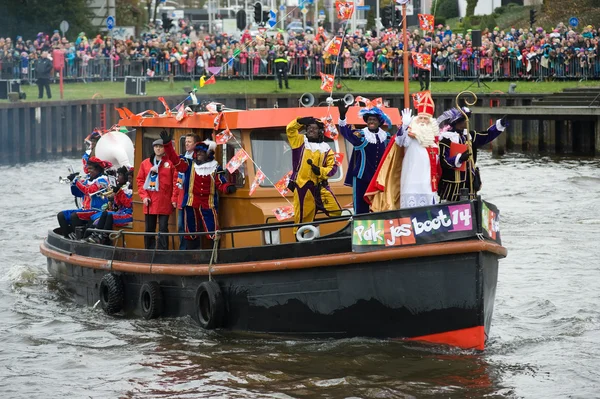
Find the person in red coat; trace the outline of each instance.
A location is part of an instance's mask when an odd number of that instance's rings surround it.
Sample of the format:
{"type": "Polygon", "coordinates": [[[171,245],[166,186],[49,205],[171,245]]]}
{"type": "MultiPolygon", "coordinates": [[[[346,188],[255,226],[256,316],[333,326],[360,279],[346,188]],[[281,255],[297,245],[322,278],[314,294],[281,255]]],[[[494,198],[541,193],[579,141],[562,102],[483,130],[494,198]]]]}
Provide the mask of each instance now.
{"type": "MultiPolygon", "coordinates": [[[[213,232],[219,229],[218,222],[218,206],[219,200],[218,193],[231,194],[236,191],[236,185],[227,182],[222,168],[214,158],[216,142],[208,140],[196,144],[193,159],[177,156],[172,144],[172,133],[164,131],[160,133],[165,143],[165,157],[171,161],[176,169],[186,175],[184,179],[187,183],[183,195],[182,201],[179,205],[184,213],[184,222],[186,235],[182,239],[187,240],[185,249],[197,249],[198,241],[193,233],[202,232],[213,232]]],[[[207,237],[213,239],[214,235],[207,237]]]]}
{"type": "MultiPolygon", "coordinates": [[[[174,188],[174,179],[177,172],[173,165],[165,155],[165,151],[162,140],[158,139],[153,142],[153,146],[154,154],[141,163],[137,176],[138,192],[143,202],[143,209],[145,217],[145,232],[155,232],[158,218],[159,232],[164,233],[169,233],[168,226],[169,217],[174,209],[172,203],[174,188]]],[[[155,236],[145,236],[145,249],[153,249],[156,244],[155,236]]],[[[164,250],[168,249],[168,236],[161,236],[158,243],[158,249],[164,250]]]]}

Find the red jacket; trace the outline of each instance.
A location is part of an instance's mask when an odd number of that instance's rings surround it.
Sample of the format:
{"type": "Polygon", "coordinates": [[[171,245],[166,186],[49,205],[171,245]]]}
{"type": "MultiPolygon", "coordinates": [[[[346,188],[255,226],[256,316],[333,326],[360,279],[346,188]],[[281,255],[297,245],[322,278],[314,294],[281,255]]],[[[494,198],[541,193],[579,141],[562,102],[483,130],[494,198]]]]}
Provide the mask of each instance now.
{"type": "Polygon", "coordinates": [[[177,172],[168,158],[164,157],[158,169],[159,173],[158,179],[159,183],[159,191],[148,191],[143,188],[148,174],[153,165],[154,155],[146,159],[141,164],[137,176],[138,192],[141,199],[150,198],[151,201],[148,207],[144,205],[144,214],[149,214],[168,215],[172,213],[174,209],[172,205],[172,199],[174,192],[174,176],[177,172]]]}

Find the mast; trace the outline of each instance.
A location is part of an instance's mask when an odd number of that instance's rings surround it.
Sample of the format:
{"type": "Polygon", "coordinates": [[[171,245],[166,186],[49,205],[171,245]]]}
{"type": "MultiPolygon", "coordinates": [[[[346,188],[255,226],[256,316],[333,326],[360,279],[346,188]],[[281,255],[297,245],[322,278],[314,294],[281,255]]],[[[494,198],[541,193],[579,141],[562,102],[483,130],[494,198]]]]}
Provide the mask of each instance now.
{"type": "Polygon", "coordinates": [[[403,50],[403,69],[404,81],[404,108],[410,108],[409,93],[409,79],[408,56],[408,38],[406,32],[407,28],[406,13],[406,9],[408,0],[401,0],[402,6],[402,20],[403,50]]]}

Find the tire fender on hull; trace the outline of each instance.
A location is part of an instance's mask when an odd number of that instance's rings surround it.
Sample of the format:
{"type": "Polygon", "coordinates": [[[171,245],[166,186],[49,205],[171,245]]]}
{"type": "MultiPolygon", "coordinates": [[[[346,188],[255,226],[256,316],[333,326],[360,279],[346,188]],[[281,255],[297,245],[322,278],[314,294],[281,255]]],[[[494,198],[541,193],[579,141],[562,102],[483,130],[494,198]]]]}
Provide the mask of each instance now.
{"type": "Polygon", "coordinates": [[[202,328],[207,329],[213,329],[221,327],[224,318],[225,308],[223,296],[219,285],[214,281],[206,281],[200,284],[196,292],[195,302],[196,308],[196,316],[202,328]]]}
{"type": "Polygon", "coordinates": [[[153,319],[162,315],[164,303],[162,291],[158,282],[154,281],[150,281],[142,285],[140,291],[139,300],[142,317],[145,319],[153,319]]]}
{"type": "Polygon", "coordinates": [[[120,276],[113,273],[109,273],[104,275],[100,283],[99,292],[98,292],[102,309],[108,314],[112,314],[117,313],[122,310],[124,301],[124,287],[120,276]]]}

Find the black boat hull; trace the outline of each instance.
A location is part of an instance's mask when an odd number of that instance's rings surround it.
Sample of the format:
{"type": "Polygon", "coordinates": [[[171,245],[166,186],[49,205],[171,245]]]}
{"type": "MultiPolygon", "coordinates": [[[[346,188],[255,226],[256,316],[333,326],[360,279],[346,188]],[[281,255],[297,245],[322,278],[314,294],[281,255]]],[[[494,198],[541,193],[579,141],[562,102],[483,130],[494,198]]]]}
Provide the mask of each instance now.
{"type": "MultiPolygon", "coordinates": [[[[221,327],[232,330],[303,336],[405,338],[450,344],[465,348],[483,349],[492,317],[498,269],[498,254],[486,251],[472,252],[432,256],[392,259],[334,265],[315,267],[242,273],[229,273],[213,275],[222,292],[225,308],[221,327]]],[[[208,275],[172,275],[113,271],[123,281],[124,293],[123,311],[127,314],[141,315],[140,289],[144,283],[155,281],[160,284],[164,303],[163,317],[177,317],[190,315],[197,320],[196,292],[200,284],[208,280],[208,275]]],[[[99,301],[99,289],[102,278],[112,270],[88,267],[58,256],[52,256],[48,251],[62,252],[44,242],[42,252],[45,246],[49,272],[74,294],[79,303],[93,305],[99,301]]],[[[348,258],[356,255],[349,251],[348,258]]]]}

